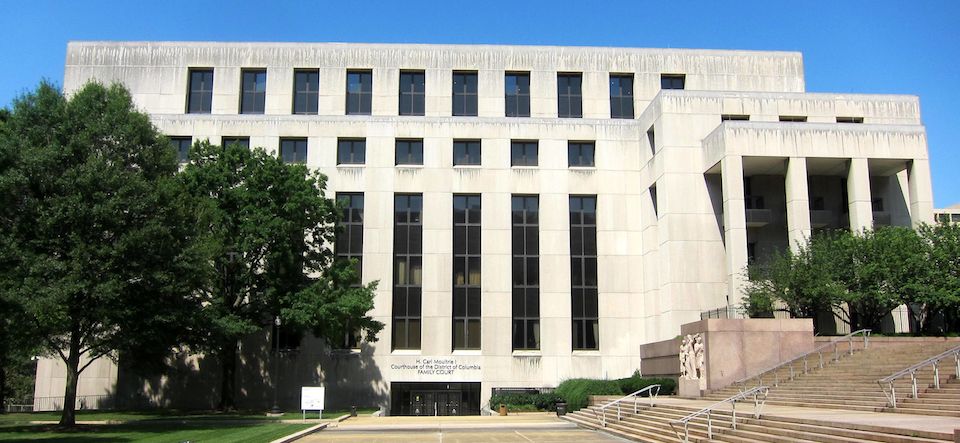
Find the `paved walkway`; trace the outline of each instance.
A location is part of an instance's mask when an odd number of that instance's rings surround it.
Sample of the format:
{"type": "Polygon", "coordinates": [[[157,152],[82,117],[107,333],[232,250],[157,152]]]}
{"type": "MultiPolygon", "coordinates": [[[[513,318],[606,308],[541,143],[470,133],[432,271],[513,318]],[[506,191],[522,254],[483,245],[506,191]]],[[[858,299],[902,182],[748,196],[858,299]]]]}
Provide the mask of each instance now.
{"type": "Polygon", "coordinates": [[[506,416],[457,416],[421,417],[399,416],[380,417],[362,416],[348,419],[333,425],[328,429],[343,431],[378,430],[404,430],[419,429],[436,430],[479,429],[568,429],[577,427],[569,422],[558,419],[554,413],[519,413],[506,416]]]}
{"type": "MultiPolygon", "coordinates": [[[[928,416],[907,414],[838,410],[807,407],[796,407],[767,404],[762,408],[762,414],[769,416],[834,422],[835,423],[848,423],[853,425],[878,426],[916,431],[934,432],[953,435],[955,429],[960,429],[960,418],[954,417],[928,416]]],[[[672,397],[660,397],[656,400],[657,404],[682,406],[694,408],[703,408],[711,405],[716,402],[703,400],[691,400],[672,397]]],[[[750,414],[754,411],[752,403],[740,402],[737,407],[738,413],[750,414]]],[[[724,405],[721,410],[730,410],[729,405],[724,405]]]]}

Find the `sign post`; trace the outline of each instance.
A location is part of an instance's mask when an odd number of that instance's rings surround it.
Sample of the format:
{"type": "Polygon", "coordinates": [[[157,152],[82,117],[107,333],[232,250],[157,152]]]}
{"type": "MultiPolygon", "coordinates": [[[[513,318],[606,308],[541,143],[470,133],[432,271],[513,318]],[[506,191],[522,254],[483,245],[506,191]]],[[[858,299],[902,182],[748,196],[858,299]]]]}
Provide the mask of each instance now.
{"type": "Polygon", "coordinates": [[[325,387],[309,387],[305,386],[301,388],[301,408],[303,415],[303,420],[305,421],[307,411],[318,411],[318,419],[322,418],[322,411],[324,408],[325,387]]]}

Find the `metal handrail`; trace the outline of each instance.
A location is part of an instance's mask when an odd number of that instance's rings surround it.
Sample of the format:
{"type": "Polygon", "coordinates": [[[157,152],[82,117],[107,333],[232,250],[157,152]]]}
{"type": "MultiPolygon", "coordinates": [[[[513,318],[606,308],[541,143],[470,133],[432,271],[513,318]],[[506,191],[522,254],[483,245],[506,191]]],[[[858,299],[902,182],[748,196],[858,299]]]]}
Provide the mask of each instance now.
{"type": "Polygon", "coordinates": [[[896,380],[908,374],[910,375],[912,387],[912,398],[918,398],[917,372],[921,369],[932,365],[934,369],[934,389],[940,389],[939,363],[952,355],[955,360],[956,379],[960,379],[960,345],[949,350],[904,369],[879,380],[877,382],[887,399],[890,406],[895,409],[897,407],[895,387],[894,385],[896,380]],[[885,388],[889,386],[889,392],[885,388]]]}
{"type": "MultiPolygon", "coordinates": [[[[658,396],[661,385],[659,384],[654,384],[645,387],[637,391],[616,400],[614,400],[603,405],[594,413],[599,416],[602,427],[606,427],[606,413],[605,409],[614,405],[617,405],[617,419],[622,421],[622,416],[621,403],[626,400],[637,396],[645,392],[651,391],[649,396],[651,408],[654,404],[654,399],[658,396]]],[[[634,415],[639,412],[638,402],[634,399],[634,415]]]]}
{"type": "Polygon", "coordinates": [[[792,365],[799,361],[803,360],[803,370],[801,374],[806,374],[809,370],[808,358],[814,354],[818,354],[818,367],[823,370],[824,366],[823,351],[833,346],[834,361],[839,361],[840,355],[838,344],[845,341],[849,344],[848,354],[853,355],[854,351],[853,342],[854,335],[862,334],[864,342],[863,348],[866,349],[869,345],[869,336],[872,329],[861,329],[840,337],[836,338],[806,353],[785,362],[779,363],[754,375],[742,378],[732,383],[736,385],[741,385],[741,390],[745,389],[746,382],[753,379],[758,379],[758,385],[764,385],[763,379],[764,375],[772,372],[774,377],[774,382],[771,386],[778,386],[780,382],[780,377],[778,371],[785,366],[789,366],[790,370],[790,376],[787,380],[793,380],[796,374],[792,365]]]}
{"type": "Polygon", "coordinates": [[[689,442],[689,421],[698,416],[706,414],[708,438],[713,439],[712,424],[712,416],[711,412],[718,407],[726,403],[730,403],[732,408],[732,429],[736,430],[736,402],[752,396],[754,401],[754,418],[760,418],[760,413],[764,404],[769,390],[769,386],[759,386],[742,392],[697,411],[690,414],[681,419],[670,422],[671,429],[675,432],[680,442],[689,442]],[[680,433],[676,426],[683,423],[683,436],[681,437],[680,433]]]}

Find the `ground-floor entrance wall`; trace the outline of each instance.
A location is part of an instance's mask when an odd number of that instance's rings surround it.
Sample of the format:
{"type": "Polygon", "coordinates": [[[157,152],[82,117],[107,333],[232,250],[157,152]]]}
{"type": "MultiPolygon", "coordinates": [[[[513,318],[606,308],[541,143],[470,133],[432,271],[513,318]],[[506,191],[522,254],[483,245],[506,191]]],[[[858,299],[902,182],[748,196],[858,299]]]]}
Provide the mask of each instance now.
{"type": "Polygon", "coordinates": [[[480,396],[481,384],[477,382],[457,383],[429,382],[425,383],[409,382],[393,382],[390,389],[391,397],[390,415],[427,416],[443,416],[480,415],[480,396]]]}

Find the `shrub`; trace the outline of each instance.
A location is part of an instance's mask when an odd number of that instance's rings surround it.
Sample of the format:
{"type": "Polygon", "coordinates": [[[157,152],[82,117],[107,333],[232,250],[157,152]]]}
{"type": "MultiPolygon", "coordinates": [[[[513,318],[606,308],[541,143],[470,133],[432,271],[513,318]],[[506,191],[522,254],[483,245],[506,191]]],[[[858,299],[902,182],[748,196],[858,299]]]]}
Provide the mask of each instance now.
{"type": "MultiPolygon", "coordinates": [[[[676,388],[676,381],[672,379],[668,378],[641,377],[638,370],[630,377],[624,378],[617,380],[619,387],[624,395],[630,394],[651,385],[660,384],[659,395],[670,395],[674,393],[676,388]]],[[[642,395],[647,396],[649,391],[642,395]]]]}
{"type": "Polygon", "coordinates": [[[554,410],[557,397],[556,393],[508,393],[506,394],[498,394],[491,396],[489,403],[491,409],[495,411],[501,404],[505,404],[509,409],[516,410],[554,410]]]}
{"type": "Polygon", "coordinates": [[[567,411],[575,411],[587,406],[590,395],[618,395],[622,393],[620,386],[617,380],[575,379],[569,379],[562,382],[554,391],[554,395],[563,399],[567,402],[567,411]]]}

